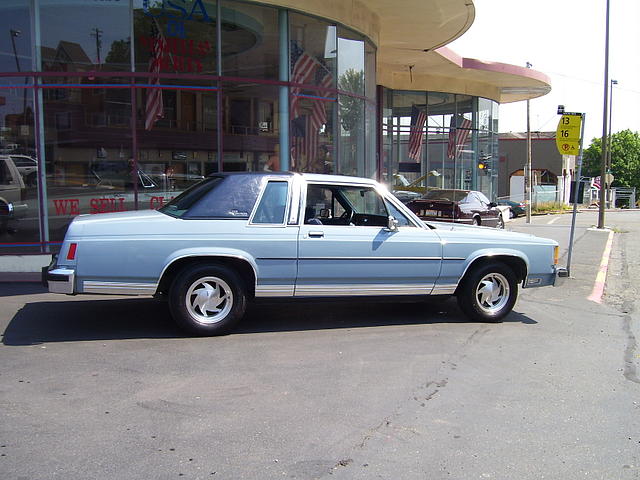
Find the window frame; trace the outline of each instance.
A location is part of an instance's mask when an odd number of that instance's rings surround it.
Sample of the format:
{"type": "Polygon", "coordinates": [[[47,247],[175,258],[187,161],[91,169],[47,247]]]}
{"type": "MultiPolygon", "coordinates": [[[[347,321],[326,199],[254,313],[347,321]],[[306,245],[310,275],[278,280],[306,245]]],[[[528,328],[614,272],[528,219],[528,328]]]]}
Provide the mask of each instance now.
{"type": "Polygon", "coordinates": [[[293,190],[290,179],[286,179],[281,177],[276,177],[268,176],[263,179],[263,184],[253,209],[249,218],[248,225],[254,227],[285,227],[289,225],[289,217],[292,201],[292,194],[293,190]],[[283,183],[287,184],[287,192],[284,212],[282,222],[278,223],[256,223],[254,220],[268,187],[269,183],[283,183]]]}

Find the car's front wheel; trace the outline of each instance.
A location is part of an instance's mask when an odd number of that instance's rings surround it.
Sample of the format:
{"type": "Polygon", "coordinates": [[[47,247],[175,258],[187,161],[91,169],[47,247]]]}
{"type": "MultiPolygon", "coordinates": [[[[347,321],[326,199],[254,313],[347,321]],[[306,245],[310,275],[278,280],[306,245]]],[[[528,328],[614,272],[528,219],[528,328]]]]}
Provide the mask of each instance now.
{"type": "Polygon", "coordinates": [[[504,219],[503,218],[502,214],[499,214],[496,226],[497,229],[504,229],[505,227],[504,219]]]}
{"type": "Polygon", "coordinates": [[[223,265],[209,264],[186,267],[180,272],[173,281],[169,294],[169,308],[174,319],[180,327],[193,334],[205,336],[210,335],[222,335],[227,333],[241,320],[246,308],[247,299],[246,290],[242,279],[237,273],[223,265]]]}
{"type": "Polygon", "coordinates": [[[485,322],[498,322],[510,312],[515,304],[518,292],[518,288],[516,276],[511,268],[501,262],[490,262],[473,269],[464,277],[457,291],[457,299],[459,307],[470,319],[485,322]]]}

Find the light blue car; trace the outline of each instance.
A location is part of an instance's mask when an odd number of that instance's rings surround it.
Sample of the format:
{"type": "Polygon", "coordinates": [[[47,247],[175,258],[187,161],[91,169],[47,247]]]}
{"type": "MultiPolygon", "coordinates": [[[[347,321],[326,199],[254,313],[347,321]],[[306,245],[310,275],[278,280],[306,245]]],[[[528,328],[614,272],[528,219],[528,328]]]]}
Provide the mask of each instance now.
{"type": "Polygon", "coordinates": [[[498,322],[511,311],[516,301],[519,283],[525,288],[555,285],[567,271],[558,267],[558,244],[553,240],[487,228],[423,222],[381,185],[370,179],[327,175],[265,172],[257,173],[215,174],[190,188],[160,209],[77,216],[69,227],[59,255],[42,275],[51,292],[69,294],[153,295],[167,298],[172,316],[181,327],[196,335],[227,334],[242,318],[248,302],[267,297],[388,297],[391,301],[400,296],[456,295],[460,308],[472,320],[498,322]]]}

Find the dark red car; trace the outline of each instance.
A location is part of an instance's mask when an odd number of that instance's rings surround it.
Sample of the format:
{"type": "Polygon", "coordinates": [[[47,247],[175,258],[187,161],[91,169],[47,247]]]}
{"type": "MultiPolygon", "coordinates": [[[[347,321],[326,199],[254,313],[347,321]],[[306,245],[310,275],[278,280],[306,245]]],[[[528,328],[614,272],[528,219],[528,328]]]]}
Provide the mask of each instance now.
{"type": "Polygon", "coordinates": [[[466,190],[443,189],[430,191],[421,198],[409,201],[406,205],[417,215],[424,220],[462,223],[500,228],[504,228],[504,222],[501,211],[495,202],[491,202],[482,192],[466,190]]]}

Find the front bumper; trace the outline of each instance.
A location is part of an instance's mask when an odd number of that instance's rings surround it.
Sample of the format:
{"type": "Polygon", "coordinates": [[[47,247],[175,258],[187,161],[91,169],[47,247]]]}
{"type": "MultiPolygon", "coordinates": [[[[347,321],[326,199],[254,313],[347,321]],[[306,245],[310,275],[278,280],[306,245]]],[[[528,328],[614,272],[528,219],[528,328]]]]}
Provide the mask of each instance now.
{"type": "Polygon", "coordinates": [[[523,288],[529,288],[547,286],[561,286],[568,277],[568,271],[564,268],[554,267],[554,271],[548,274],[530,275],[527,277],[523,283],[523,288]]]}
{"type": "Polygon", "coordinates": [[[42,272],[42,283],[51,293],[74,294],[75,280],[75,270],[64,267],[56,267],[56,257],[54,256],[51,263],[48,267],[43,267],[42,272]]]}

